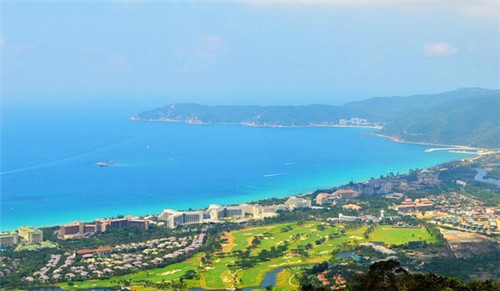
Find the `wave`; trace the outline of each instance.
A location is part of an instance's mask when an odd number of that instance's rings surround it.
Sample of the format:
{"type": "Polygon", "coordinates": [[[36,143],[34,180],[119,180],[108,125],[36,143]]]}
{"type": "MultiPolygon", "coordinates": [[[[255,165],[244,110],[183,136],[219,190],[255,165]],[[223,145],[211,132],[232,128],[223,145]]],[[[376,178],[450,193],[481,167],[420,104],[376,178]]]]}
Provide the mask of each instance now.
{"type": "Polygon", "coordinates": [[[0,172],[0,175],[6,175],[11,174],[39,169],[55,165],[60,164],[80,158],[90,154],[97,153],[108,149],[121,144],[128,142],[130,140],[125,140],[120,142],[119,142],[103,147],[95,149],[81,153],[68,157],[49,162],[31,166],[14,169],[0,172]]]}
{"type": "Polygon", "coordinates": [[[269,174],[265,174],[264,177],[273,177],[278,176],[291,174],[293,172],[284,172],[286,173],[281,173],[269,174]]]}

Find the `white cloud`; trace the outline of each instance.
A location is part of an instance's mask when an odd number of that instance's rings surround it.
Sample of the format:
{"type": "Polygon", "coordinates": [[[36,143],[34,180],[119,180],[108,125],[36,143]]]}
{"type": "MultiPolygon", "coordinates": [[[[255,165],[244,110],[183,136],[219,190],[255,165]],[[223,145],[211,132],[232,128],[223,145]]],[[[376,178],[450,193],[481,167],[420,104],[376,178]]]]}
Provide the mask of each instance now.
{"type": "Polygon", "coordinates": [[[199,60],[207,62],[213,62],[222,54],[227,50],[227,44],[220,36],[214,35],[205,36],[194,50],[195,55],[199,60]]]}
{"type": "Polygon", "coordinates": [[[466,17],[471,19],[483,21],[487,21],[500,22],[500,1],[479,1],[477,2],[465,2],[457,6],[457,11],[458,15],[466,17]]]}
{"type": "Polygon", "coordinates": [[[439,42],[435,43],[425,44],[423,47],[425,53],[430,56],[436,56],[451,55],[456,53],[457,49],[447,42],[439,42]]]}
{"type": "Polygon", "coordinates": [[[186,48],[178,47],[178,54],[185,62],[184,71],[194,72],[198,72],[203,71],[213,64],[215,64],[222,55],[227,52],[228,48],[228,43],[219,36],[217,35],[206,35],[194,46],[190,48],[186,48]]]}

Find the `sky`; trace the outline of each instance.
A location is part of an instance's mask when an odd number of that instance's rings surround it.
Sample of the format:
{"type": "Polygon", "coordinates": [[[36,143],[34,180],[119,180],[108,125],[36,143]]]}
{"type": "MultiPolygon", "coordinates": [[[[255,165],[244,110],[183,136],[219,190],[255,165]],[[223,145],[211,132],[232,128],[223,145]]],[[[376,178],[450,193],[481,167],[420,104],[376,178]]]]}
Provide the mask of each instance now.
{"type": "Polygon", "coordinates": [[[480,87],[494,89],[500,88],[500,1],[254,1],[7,1],[1,1],[1,85],[2,101],[24,103],[36,101],[48,104],[62,102],[132,101],[160,105],[176,102],[194,102],[208,104],[336,104],[377,96],[395,96],[442,92],[464,87],[480,87]]]}

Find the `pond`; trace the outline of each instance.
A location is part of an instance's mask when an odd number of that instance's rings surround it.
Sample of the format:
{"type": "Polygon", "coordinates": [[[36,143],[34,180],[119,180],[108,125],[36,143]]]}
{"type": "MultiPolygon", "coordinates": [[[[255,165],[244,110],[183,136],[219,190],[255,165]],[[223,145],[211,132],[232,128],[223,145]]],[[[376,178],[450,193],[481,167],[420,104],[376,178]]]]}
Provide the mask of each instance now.
{"type": "Polygon", "coordinates": [[[483,182],[496,185],[496,186],[500,187],[500,180],[495,179],[491,178],[484,178],[487,174],[487,173],[484,169],[480,168],[475,168],[475,169],[477,172],[476,176],[473,178],[477,181],[483,182]]]}

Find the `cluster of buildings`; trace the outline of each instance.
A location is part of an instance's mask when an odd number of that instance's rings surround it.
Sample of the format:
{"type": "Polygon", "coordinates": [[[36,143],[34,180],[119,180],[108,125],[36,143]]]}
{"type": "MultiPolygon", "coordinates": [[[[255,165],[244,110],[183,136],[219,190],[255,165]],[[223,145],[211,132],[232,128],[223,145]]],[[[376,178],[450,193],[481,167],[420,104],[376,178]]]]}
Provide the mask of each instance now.
{"type": "Polygon", "coordinates": [[[102,233],[107,231],[112,228],[121,228],[128,227],[142,229],[146,230],[149,229],[149,221],[141,219],[133,218],[130,216],[126,216],[128,217],[113,219],[96,219],[94,224],[88,224],[81,222],[73,222],[72,224],[60,226],[59,233],[59,238],[67,239],[88,237],[90,235],[97,233],[102,233]]]}
{"type": "Polygon", "coordinates": [[[425,211],[430,210],[432,209],[434,205],[432,201],[431,201],[427,198],[422,198],[413,200],[413,202],[411,198],[405,198],[401,203],[401,204],[394,206],[395,210],[402,212],[406,212],[425,211]]]}
{"type": "Polygon", "coordinates": [[[232,219],[241,220],[248,216],[255,218],[259,218],[272,216],[276,216],[278,211],[288,211],[300,208],[311,208],[311,200],[295,196],[291,196],[284,204],[269,205],[249,204],[246,203],[235,206],[223,206],[215,204],[211,204],[205,211],[179,211],[170,209],[166,209],[158,216],[158,220],[165,221],[167,227],[174,229],[179,226],[184,225],[207,223],[217,223],[227,219],[232,219]]]}
{"type": "Polygon", "coordinates": [[[338,199],[351,199],[359,196],[360,192],[357,191],[352,189],[339,189],[331,193],[324,192],[317,195],[315,199],[317,205],[326,205],[330,206],[331,205],[335,205],[338,199]]]}
{"type": "Polygon", "coordinates": [[[369,125],[368,120],[363,118],[352,117],[354,118],[346,119],[339,119],[339,125],[353,125],[358,126],[365,125],[369,125]]]}
{"type": "Polygon", "coordinates": [[[37,282],[56,282],[69,280],[98,278],[104,275],[111,275],[122,274],[159,265],[166,260],[170,260],[189,253],[200,248],[204,241],[206,235],[202,233],[198,235],[182,237],[172,237],[150,240],[145,242],[120,245],[114,247],[102,246],[96,249],[87,249],[79,250],[71,254],[65,253],[66,258],[62,262],[62,255],[52,255],[48,263],[40,270],[24,278],[26,282],[32,283],[37,282]]]}
{"type": "Polygon", "coordinates": [[[490,207],[484,205],[484,203],[460,193],[449,193],[445,195],[439,195],[434,198],[436,209],[431,215],[433,216],[432,222],[436,224],[455,229],[470,232],[484,233],[491,234],[500,233],[498,226],[500,222],[500,208],[490,207]]]}
{"type": "Polygon", "coordinates": [[[0,247],[5,247],[18,244],[18,243],[22,242],[30,244],[42,243],[43,239],[43,231],[30,226],[23,226],[19,227],[17,232],[3,233],[0,234],[0,247]]]}

